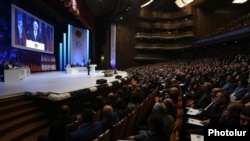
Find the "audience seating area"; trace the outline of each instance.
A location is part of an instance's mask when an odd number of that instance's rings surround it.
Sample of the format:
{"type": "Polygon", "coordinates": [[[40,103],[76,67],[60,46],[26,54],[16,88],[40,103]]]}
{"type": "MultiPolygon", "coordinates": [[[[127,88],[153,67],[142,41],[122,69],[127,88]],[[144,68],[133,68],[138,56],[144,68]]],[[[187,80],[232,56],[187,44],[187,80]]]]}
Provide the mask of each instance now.
{"type": "MultiPolygon", "coordinates": [[[[102,132],[94,141],[111,141],[124,140],[131,135],[135,134],[138,127],[142,125],[146,125],[146,121],[152,111],[153,105],[157,102],[161,102],[168,98],[172,99],[174,107],[176,111],[174,126],[171,130],[170,141],[178,141],[185,140],[187,135],[186,134],[184,125],[186,121],[184,121],[186,104],[186,94],[189,89],[190,80],[189,76],[191,75],[197,80],[199,85],[197,89],[202,88],[201,84],[208,81],[212,83],[212,87],[221,87],[219,84],[219,76],[231,74],[231,75],[240,68],[247,68],[240,70],[248,74],[244,79],[250,80],[249,75],[249,69],[248,61],[249,56],[237,55],[235,58],[209,58],[193,60],[188,60],[188,64],[186,60],[176,60],[172,62],[166,62],[147,66],[143,66],[127,69],[126,71],[132,76],[130,80],[114,88],[103,89],[90,94],[86,93],[81,97],[77,97],[61,101],[50,101],[47,99],[39,97],[33,97],[28,100],[34,100],[33,102],[40,106],[40,111],[43,111],[46,116],[46,124],[55,118],[53,112],[57,111],[59,106],[66,104],[71,108],[73,116],[81,113],[83,109],[88,108],[95,109],[94,121],[98,121],[102,119],[102,111],[101,109],[102,105],[96,105],[101,103],[96,101],[96,96],[102,96],[104,103],[112,105],[115,111],[118,112],[118,107],[116,107],[116,102],[114,102],[114,95],[117,99],[122,98],[127,105],[132,102],[132,96],[138,96],[139,99],[135,105],[137,105],[134,109],[123,115],[119,122],[115,124],[110,128],[102,132]],[[171,92],[172,87],[177,88],[178,93],[171,92]],[[99,110],[95,108],[99,106],[99,110]],[[238,59],[242,57],[242,60],[238,59]],[[125,91],[122,94],[121,91],[125,91]]],[[[68,127],[68,133],[78,128],[81,124],[80,120],[68,127]]],[[[38,132],[40,135],[48,133],[48,128],[42,130],[46,132],[38,132]]],[[[2,106],[1,110],[4,114],[4,109],[2,106]]],[[[244,98],[248,95],[245,93],[244,98]]],[[[250,88],[248,84],[246,88],[250,88]]],[[[242,102],[240,98],[238,102],[242,102]]],[[[78,94],[76,95],[80,96],[82,95],[78,94]]],[[[245,98],[244,102],[246,102],[245,98]]],[[[3,136],[7,136],[7,134],[3,136]]]]}

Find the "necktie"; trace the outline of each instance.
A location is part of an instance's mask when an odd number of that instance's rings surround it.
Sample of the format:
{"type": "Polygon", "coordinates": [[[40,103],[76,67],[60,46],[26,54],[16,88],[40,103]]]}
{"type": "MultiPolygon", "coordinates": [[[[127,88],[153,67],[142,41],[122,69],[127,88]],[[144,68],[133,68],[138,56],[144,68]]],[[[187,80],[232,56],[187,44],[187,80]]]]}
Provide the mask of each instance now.
{"type": "Polygon", "coordinates": [[[37,31],[34,31],[34,36],[36,41],[37,31]]]}

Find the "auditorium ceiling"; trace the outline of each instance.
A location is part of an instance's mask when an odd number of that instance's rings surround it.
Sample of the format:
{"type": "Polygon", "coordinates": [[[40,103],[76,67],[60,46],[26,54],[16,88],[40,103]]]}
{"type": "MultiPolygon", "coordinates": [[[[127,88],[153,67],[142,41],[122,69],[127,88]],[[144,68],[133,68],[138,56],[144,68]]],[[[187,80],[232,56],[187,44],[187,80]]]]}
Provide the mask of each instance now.
{"type": "MultiPolygon", "coordinates": [[[[124,19],[129,18],[129,16],[139,10],[141,5],[149,1],[150,0],[85,0],[86,3],[90,8],[96,20],[102,24],[107,24],[113,21],[118,21],[122,16],[124,19]]],[[[65,15],[71,20],[75,21],[77,24],[77,18],[71,13],[70,13],[68,8],[63,5],[63,1],[72,1],[70,0],[35,0],[37,1],[31,0],[26,0],[25,3],[21,0],[14,0],[14,2],[28,6],[31,8],[35,9],[41,13],[49,13],[53,14],[55,18],[57,18],[63,22],[64,22],[65,15]]],[[[243,4],[232,4],[232,0],[194,0],[190,5],[198,6],[202,9],[212,12],[222,12],[226,13],[231,12],[250,12],[250,0],[243,4]]],[[[174,0],[154,0],[148,7],[153,10],[168,11],[174,11],[180,9],[176,5],[174,0]]],[[[75,0],[80,2],[83,0],[75,0]]]]}
{"type": "MultiPolygon", "coordinates": [[[[93,12],[95,16],[101,18],[102,18],[104,22],[106,18],[106,22],[109,21],[115,21],[120,19],[120,17],[129,18],[130,15],[136,13],[134,12],[140,10],[140,6],[145,3],[149,1],[150,0],[85,0],[93,12]]],[[[208,11],[209,12],[219,13],[244,12],[250,12],[250,0],[243,4],[233,4],[232,1],[234,0],[195,0],[190,4],[193,6],[197,6],[204,10],[208,11]]],[[[165,11],[174,11],[179,9],[179,7],[175,4],[175,0],[154,0],[148,7],[152,9],[152,10],[165,11]]]]}
{"type": "MultiPolygon", "coordinates": [[[[129,14],[129,10],[138,9],[140,8],[140,5],[145,4],[143,3],[150,1],[148,0],[85,0],[95,15],[96,16],[104,15],[108,14],[113,15],[111,14],[116,15],[120,13],[124,13],[124,15],[127,11],[129,14]]],[[[234,0],[194,0],[191,4],[191,5],[196,6],[198,6],[206,10],[213,11],[215,12],[218,11],[231,9],[231,12],[234,12],[236,10],[240,10],[249,12],[250,10],[250,0],[243,4],[233,4],[232,1],[234,0]]],[[[155,0],[148,6],[154,10],[171,11],[179,9],[176,5],[175,2],[177,0],[155,0]]]]}

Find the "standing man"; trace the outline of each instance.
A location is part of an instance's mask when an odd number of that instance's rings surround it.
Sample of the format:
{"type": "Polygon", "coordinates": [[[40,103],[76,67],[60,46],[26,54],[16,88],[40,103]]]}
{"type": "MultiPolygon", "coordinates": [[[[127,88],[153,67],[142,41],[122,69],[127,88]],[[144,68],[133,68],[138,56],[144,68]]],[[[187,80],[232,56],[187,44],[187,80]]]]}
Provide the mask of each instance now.
{"type": "Polygon", "coordinates": [[[37,42],[42,42],[42,41],[41,37],[42,39],[39,29],[38,21],[34,20],[36,21],[33,21],[33,28],[31,32],[30,30],[30,39],[37,42]]]}
{"type": "Polygon", "coordinates": [[[89,59],[89,62],[88,60],[87,65],[88,75],[90,75],[90,69],[91,59],[89,59]]]}

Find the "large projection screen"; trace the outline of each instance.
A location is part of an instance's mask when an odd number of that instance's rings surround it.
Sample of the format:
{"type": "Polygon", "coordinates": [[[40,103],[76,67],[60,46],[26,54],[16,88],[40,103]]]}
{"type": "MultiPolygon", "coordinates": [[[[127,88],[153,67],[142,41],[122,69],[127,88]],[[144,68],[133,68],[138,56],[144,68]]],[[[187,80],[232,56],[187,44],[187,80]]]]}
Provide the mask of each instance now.
{"type": "Polygon", "coordinates": [[[54,27],[35,16],[20,8],[13,4],[12,5],[11,10],[12,26],[11,24],[12,42],[12,46],[17,48],[39,52],[54,54],[54,27]]]}

